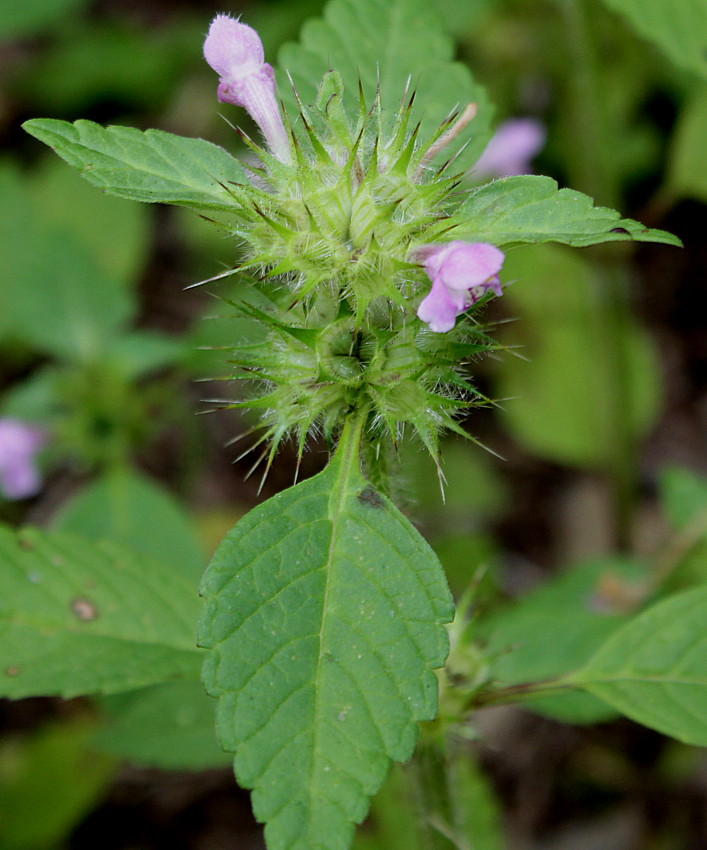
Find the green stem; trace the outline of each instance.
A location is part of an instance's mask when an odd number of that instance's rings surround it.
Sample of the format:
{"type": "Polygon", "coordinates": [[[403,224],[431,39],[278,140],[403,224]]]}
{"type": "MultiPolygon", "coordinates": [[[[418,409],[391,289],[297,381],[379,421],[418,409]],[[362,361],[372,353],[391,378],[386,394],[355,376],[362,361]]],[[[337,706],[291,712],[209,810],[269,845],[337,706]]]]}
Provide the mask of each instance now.
{"type": "Polygon", "coordinates": [[[522,683],[492,690],[483,691],[475,695],[470,703],[470,707],[477,708],[493,705],[510,704],[533,698],[555,695],[560,692],[571,690],[576,690],[576,687],[565,680],[549,680],[535,683],[522,683]]]}

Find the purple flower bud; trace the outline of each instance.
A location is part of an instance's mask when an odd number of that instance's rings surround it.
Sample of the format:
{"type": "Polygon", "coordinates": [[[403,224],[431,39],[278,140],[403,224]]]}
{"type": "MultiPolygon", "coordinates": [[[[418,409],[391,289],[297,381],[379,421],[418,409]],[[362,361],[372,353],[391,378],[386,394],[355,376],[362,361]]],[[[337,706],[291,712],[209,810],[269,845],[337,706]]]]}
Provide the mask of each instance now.
{"type": "Polygon", "coordinates": [[[218,101],[244,107],[259,127],[272,153],[283,162],[290,162],[290,144],[275,94],[275,82],[273,68],[264,61],[264,49],[258,34],[250,27],[227,15],[217,15],[211,24],[204,46],[204,55],[207,62],[219,75],[218,101]]]}
{"type": "Polygon", "coordinates": [[[461,241],[453,241],[444,245],[423,247],[415,253],[423,260],[425,269],[432,281],[431,291],[422,301],[417,312],[418,317],[429,325],[433,332],[447,332],[454,327],[456,318],[490,290],[499,296],[503,294],[498,274],[505,258],[503,252],[494,246],[486,243],[469,243],[461,241]]]}
{"type": "Polygon", "coordinates": [[[14,500],[27,498],[36,494],[41,486],[41,478],[35,462],[35,455],[46,442],[46,434],[40,429],[13,418],[0,418],[0,490],[7,499],[14,500]]]}
{"type": "Polygon", "coordinates": [[[498,128],[471,172],[477,177],[502,177],[532,173],[531,160],[542,148],[545,142],[546,134],[544,126],[540,121],[532,118],[520,118],[504,121],[498,128]]]}

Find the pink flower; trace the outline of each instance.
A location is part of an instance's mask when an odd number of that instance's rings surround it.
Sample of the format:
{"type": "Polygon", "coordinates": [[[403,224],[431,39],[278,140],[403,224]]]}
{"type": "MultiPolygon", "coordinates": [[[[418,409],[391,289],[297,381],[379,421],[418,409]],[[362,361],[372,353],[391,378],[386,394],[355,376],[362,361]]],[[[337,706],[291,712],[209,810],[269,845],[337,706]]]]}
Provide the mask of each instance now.
{"type": "Polygon", "coordinates": [[[250,27],[227,15],[217,15],[211,24],[204,46],[204,55],[207,62],[219,75],[218,101],[244,107],[259,127],[272,153],[283,162],[290,162],[290,143],[275,94],[275,82],[273,68],[264,61],[264,49],[258,34],[250,27]]]}
{"type": "Polygon", "coordinates": [[[454,327],[456,318],[490,290],[499,296],[503,294],[498,274],[505,258],[503,252],[494,246],[486,243],[469,243],[461,241],[453,241],[442,246],[428,246],[418,250],[417,255],[423,258],[425,269],[432,281],[431,291],[422,301],[417,312],[418,317],[429,325],[433,332],[447,332],[454,327]]]}
{"type": "Polygon", "coordinates": [[[505,121],[500,125],[472,170],[473,175],[477,177],[502,177],[532,173],[531,160],[542,148],[545,142],[546,133],[542,122],[532,118],[519,118],[505,121]]]}
{"type": "Polygon", "coordinates": [[[0,423],[0,490],[7,499],[14,500],[27,498],[36,494],[41,486],[41,479],[34,457],[46,442],[46,434],[40,429],[13,418],[1,418],[0,423]]]}

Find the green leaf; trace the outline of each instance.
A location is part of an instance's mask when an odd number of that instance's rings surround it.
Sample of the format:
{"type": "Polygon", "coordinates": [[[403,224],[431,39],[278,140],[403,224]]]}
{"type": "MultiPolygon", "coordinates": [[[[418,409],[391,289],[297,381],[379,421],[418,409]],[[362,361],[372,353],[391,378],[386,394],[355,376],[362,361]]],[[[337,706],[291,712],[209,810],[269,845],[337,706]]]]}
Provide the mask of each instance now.
{"type": "Polygon", "coordinates": [[[31,175],[28,188],[37,219],[50,227],[70,233],[71,237],[88,249],[104,274],[127,283],[134,281],[144,266],[150,246],[150,212],[148,208],[97,192],[75,172],[67,168],[59,159],[48,153],[31,175]]]}
{"type": "Polygon", "coordinates": [[[118,692],[196,674],[202,657],[196,649],[194,635],[198,603],[190,583],[170,569],[126,549],[107,544],[93,544],[72,535],[44,532],[28,528],[17,533],[0,527],[0,695],[15,698],[38,695],[74,696],[82,694],[118,692]]]}
{"type": "Polygon", "coordinates": [[[22,124],[25,130],[54,149],[59,156],[78,169],[89,182],[116,196],[136,201],[168,203],[201,209],[232,210],[238,206],[229,190],[229,184],[248,183],[245,174],[237,160],[220,147],[200,139],[185,138],[157,130],[140,131],[134,128],[117,126],[104,128],[90,121],[80,120],[73,124],[55,119],[33,119],[22,124]]]}
{"type": "Polygon", "coordinates": [[[418,92],[415,116],[421,123],[421,139],[431,134],[451,112],[472,102],[478,104],[478,112],[467,131],[461,134],[459,143],[472,139],[459,164],[460,169],[471,164],[479,156],[489,139],[492,110],[482,87],[475,82],[464,65],[453,61],[453,43],[444,33],[440,20],[426,0],[332,0],[324,9],[324,18],[310,21],[303,27],[299,44],[285,44],[278,55],[279,89],[292,119],[297,117],[296,103],[288,77],[289,73],[303,103],[310,104],[315,101],[317,88],[324,74],[333,67],[342,76],[344,83],[344,102],[350,117],[358,114],[358,88],[360,79],[368,104],[372,103],[379,80],[382,104],[389,117],[396,114],[410,78],[411,88],[418,92]]]}
{"type": "Polygon", "coordinates": [[[92,541],[106,541],[129,547],[134,551],[160,563],[162,567],[196,582],[203,571],[205,560],[190,518],[178,502],[156,483],[129,469],[117,469],[89,485],[64,504],[54,518],[53,524],[56,529],[78,534],[92,541]]]}
{"type": "Polygon", "coordinates": [[[20,3],[0,3],[0,39],[10,39],[30,35],[48,28],[64,16],[86,5],[88,0],[24,0],[20,3]]]}
{"type": "MultiPolygon", "coordinates": [[[[503,343],[516,347],[523,359],[506,354],[498,364],[495,390],[497,397],[509,399],[503,406],[503,417],[515,437],[534,453],[558,462],[593,468],[605,465],[614,439],[616,411],[612,402],[615,392],[616,371],[610,357],[598,303],[599,282],[592,267],[573,251],[550,245],[510,252],[503,269],[504,278],[516,283],[506,291],[511,315],[519,319],[500,336],[503,343]]],[[[660,401],[660,379],[655,352],[647,335],[631,321],[620,327],[622,354],[627,364],[627,394],[620,399],[620,415],[628,417],[634,435],[643,435],[655,420],[660,401]]]]}
{"type": "Polygon", "coordinates": [[[673,62],[682,68],[707,78],[707,6],[703,0],[624,0],[604,0],[607,6],[624,16],[639,34],[658,45],[673,62]]]}
{"type": "Polygon", "coordinates": [[[437,701],[437,681],[431,669],[442,665],[449,647],[444,623],[450,620],[453,607],[441,568],[430,548],[395,507],[366,484],[359,471],[357,440],[346,430],[334,459],[322,473],[274,497],[241,520],[217,550],[201,589],[208,602],[200,626],[200,644],[209,649],[203,673],[208,692],[219,698],[218,729],[223,748],[236,753],[235,772],[242,786],[253,788],[253,810],[265,822],[269,850],[343,850],[368,809],[368,797],[375,793],[384,779],[390,759],[401,761],[411,756],[417,733],[416,721],[434,717],[437,701]]]}
{"type": "Polygon", "coordinates": [[[47,725],[27,736],[7,738],[0,745],[0,847],[4,850],[45,850],[61,846],[72,830],[95,805],[107,788],[115,771],[115,760],[99,754],[89,745],[96,725],[94,720],[77,719],[66,722],[47,725]]]}
{"type": "MultiPolygon", "coordinates": [[[[632,608],[640,598],[641,580],[646,577],[644,567],[633,562],[612,557],[583,564],[552,578],[504,610],[478,621],[474,630],[474,639],[486,639],[486,653],[496,685],[501,687],[556,678],[581,667],[604,641],[626,621],[632,608]]],[[[605,704],[587,694],[570,692],[554,696],[526,700],[525,706],[568,722],[582,723],[595,722],[612,717],[615,712],[605,704]]]]}
{"type": "Polygon", "coordinates": [[[690,198],[707,203],[707,103],[707,86],[703,85],[687,101],[682,107],[672,139],[668,159],[666,187],[671,195],[690,198]]]}
{"type": "Polygon", "coordinates": [[[4,332],[41,351],[70,360],[91,358],[122,331],[134,309],[132,297],[124,282],[104,273],[88,246],[58,227],[42,221],[26,185],[14,169],[4,167],[0,172],[0,250],[3,260],[0,270],[0,321],[5,324],[4,332]]]}
{"type": "Polygon", "coordinates": [[[233,757],[219,748],[215,735],[215,701],[205,693],[203,686],[197,679],[162,684],[101,699],[101,704],[107,716],[105,723],[93,737],[92,743],[100,750],[145,766],[177,770],[200,770],[228,765],[233,757]]]}
{"type": "Polygon", "coordinates": [[[599,650],[582,670],[567,679],[567,683],[584,688],[632,719],[689,744],[707,747],[707,590],[705,586],[674,596],[651,607],[615,633],[599,650]]]}
{"type": "Polygon", "coordinates": [[[664,510],[670,523],[680,533],[674,544],[672,555],[676,560],[668,576],[663,579],[662,586],[663,592],[707,582],[707,479],[689,470],[673,467],[662,471],[660,478],[660,494],[664,510]]]}
{"type": "Polygon", "coordinates": [[[473,190],[454,216],[455,226],[450,232],[450,238],[486,242],[501,246],[513,243],[533,243],[556,242],[581,247],[607,242],[632,240],[658,242],[680,246],[680,239],[666,232],[647,228],[638,222],[622,218],[618,212],[604,207],[594,207],[591,197],[570,189],[559,189],[556,181],[548,177],[533,175],[525,175],[498,179],[473,190]]]}
{"type": "Polygon", "coordinates": [[[137,380],[152,372],[172,365],[189,353],[182,340],[176,337],[145,330],[136,330],[115,340],[106,352],[106,359],[114,365],[115,369],[129,380],[137,380]]]}

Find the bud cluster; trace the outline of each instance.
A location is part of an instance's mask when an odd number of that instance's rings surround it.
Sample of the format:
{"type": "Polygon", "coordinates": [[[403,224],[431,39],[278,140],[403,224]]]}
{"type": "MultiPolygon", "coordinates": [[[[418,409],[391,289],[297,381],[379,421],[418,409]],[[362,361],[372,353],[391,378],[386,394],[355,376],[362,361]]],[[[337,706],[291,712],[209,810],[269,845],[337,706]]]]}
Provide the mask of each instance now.
{"type": "Polygon", "coordinates": [[[331,438],[349,412],[358,411],[367,417],[367,442],[391,440],[396,444],[406,427],[412,428],[435,457],[439,431],[445,427],[465,434],[454,420],[462,408],[483,402],[463,373],[466,363],[496,346],[471,312],[458,324],[455,318],[490,292],[502,294],[497,274],[504,257],[494,246],[448,241],[458,179],[450,174],[451,161],[437,167],[431,162],[456,119],[455,115],[430,138],[422,140],[411,119],[414,97],[406,94],[392,123],[383,113],[378,95],[369,106],[360,92],[358,114],[349,117],[344,110],[342,78],[332,70],[323,78],[315,104],[301,109],[294,128],[279,115],[262,120],[258,111],[274,90],[273,75],[262,62],[262,47],[254,54],[244,83],[243,45],[251,44],[253,31],[231,18],[217,17],[205,45],[206,58],[220,75],[219,98],[247,107],[262,129],[267,148],[244,138],[259,160],[250,186],[230,185],[235,211],[219,220],[242,244],[245,260],[237,270],[252,275],[252,282],[234,305],[240,314],[261,322],[268,330],[264,341],[234,345],[235,378],[249,381],[255,394],[236,406],[259,409],[270,459],[285,435],[294,435],[301,452],[308,433],[316,429],[331,438]],[[238,61],[228,65],[226,43],[240,31],[244,31],[238,61]],[[246,90],[258,101],[251,110],[246,90]]]}

